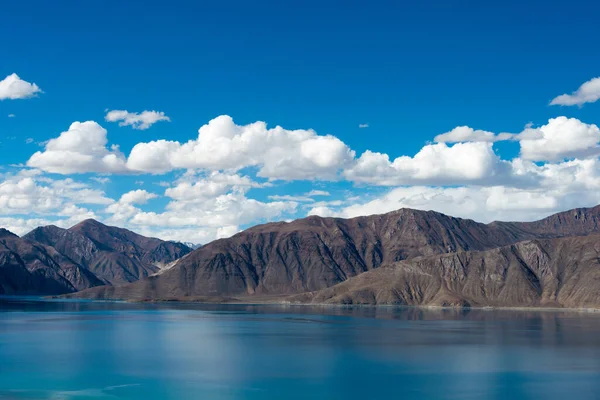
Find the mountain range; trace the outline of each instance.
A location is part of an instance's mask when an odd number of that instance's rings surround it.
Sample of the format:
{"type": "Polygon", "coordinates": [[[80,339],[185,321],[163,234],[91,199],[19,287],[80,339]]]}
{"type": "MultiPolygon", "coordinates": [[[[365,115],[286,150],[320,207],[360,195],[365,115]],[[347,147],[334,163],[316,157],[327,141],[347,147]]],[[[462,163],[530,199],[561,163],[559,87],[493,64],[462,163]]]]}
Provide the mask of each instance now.
{"type": "Polygon", "coordinates": [[[385,304],[459,306],[511,306],[600,307],[600,206],[565,211],[534,222],[495,222],[484,224],[431,211],[404,209],[385,214],[345,219],[313,216],[295,221],[270,223],[253,227],[228,238],[214,241],[194,250],[182,243],[144,237],[125,229],[110,227],[93,220],[86,220],[68,229],[52,226],[40,227],[21,237],[0,229],[0,294],[66,294],[70,297],[98,299],[233,301],[345,304],[385,304]]]}
{"type": "Polygon", "coordinates": [[[70,293],[97,286],[108,285],[123,285],[159,272],[169,264],[192,251],[189,247],[177,242],[169,242],[154,238],[148,238],[125,229],[107,226],[95,220],[86,220],[66,230],[55,226],[38,227],[21,238],[4,229],[0,229],[0,294],[57,294],[70,293]]]}
{"type": "Polygon", "coordinates": [[[496,222],[484,224],[431,211],[403,209],[390,213],[349,219],[310,217],[290,222],[269,223],[251,228],[226,239],[216,240],[184,256],[168,270],[124,286],[103,286],[77,293],[74,297],[143,300],[202,299],[245,302],[265,300],[304,303],[435,305],[446,306],[541,306],[600,307],[600,271],[598,261],[600,207],[565,211],[535,222],[496,222]]]}

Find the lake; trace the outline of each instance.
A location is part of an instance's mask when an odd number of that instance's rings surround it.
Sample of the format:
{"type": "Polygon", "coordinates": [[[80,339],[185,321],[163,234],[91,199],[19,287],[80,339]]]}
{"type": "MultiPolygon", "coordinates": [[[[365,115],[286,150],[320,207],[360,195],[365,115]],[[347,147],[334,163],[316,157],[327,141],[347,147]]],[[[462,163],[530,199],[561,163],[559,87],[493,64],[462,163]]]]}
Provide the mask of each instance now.
{"type": "Polygon", "coordinates": [[[135,304],[112,302],[45,301],[38,299],[0,298],[0,399],[325,399],[329,400],[378,399],[590,399],[600,397],[600,313],[486,310],[434,310],[392,307],[372,308],[174,304],[135,304]]]}

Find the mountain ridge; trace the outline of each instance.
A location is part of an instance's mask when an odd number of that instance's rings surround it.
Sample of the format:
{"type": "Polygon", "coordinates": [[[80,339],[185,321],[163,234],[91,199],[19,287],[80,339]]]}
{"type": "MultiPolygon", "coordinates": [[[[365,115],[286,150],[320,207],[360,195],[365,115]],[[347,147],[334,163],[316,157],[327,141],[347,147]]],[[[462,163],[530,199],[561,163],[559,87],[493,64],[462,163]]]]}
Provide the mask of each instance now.
{"type": "Polygon", "coordinates": [[[54,247],[60,252],[92,272],[104,282],[111,285],[129,283],[158,272],[163,265],[169,263],[192,251],[186,246],[172,242],[165,242],[156,238],[148,238],[126,229],[105,225],[93,219],[87,219],[67,229],[51,226],[38,227],[22,237],[54,247]]]}
{"type": "Polygon", "coordinates": [[[61,228],[54,225],[39,227],[20,237],[4,228],[0,228],[0,293],[11,294],[55,294],[68,293],[102,285],[116,285],[128,283],[156,273],[180,257],[189,253],[191,249],[182,244],[174,242],[166,242],[156,238],[148,238],[123,228],[111,227],[94,220],[87,219],[68,229],[61,228]]]}
{"type": "Polygon", "coordinates": [[[216,240],[190,253],[165,272],[120,288],[100,288],[80,294],[81,297],[132,299],[183,298],[193,297],[290,295],[325,290],[380,267],[415,258],[469,251],[484,251],[531,240],[587,235],[600,232],[600,207],[569,210],[532,222],[495,222],[484,224],[467,219],[457,218],[433,211],[402,209],[390,213],[347,219],[312,216],[290,222],[277,222],[255,226],[226,239],[216,240]]]}
{"type": "Polygon", "coordinates": [[[529,240],[494,249],[474,252],[470,251],[415,258],[370,271],[329,288],[292,297],[288,300],[293,303],[393,305],[435,306],[524,307],[544,307],[595,308],[600,307],[600,295],[598,290],[600,286],[600,234],[593,235],[529,240]]]}

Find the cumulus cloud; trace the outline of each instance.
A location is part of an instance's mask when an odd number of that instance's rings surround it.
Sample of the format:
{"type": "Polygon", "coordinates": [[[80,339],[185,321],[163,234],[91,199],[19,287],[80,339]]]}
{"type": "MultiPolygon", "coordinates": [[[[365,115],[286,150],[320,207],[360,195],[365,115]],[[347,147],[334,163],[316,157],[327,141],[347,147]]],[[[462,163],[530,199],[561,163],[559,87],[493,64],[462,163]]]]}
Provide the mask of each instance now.
{"type": "Polygon", "coordinates": [[[54,225],[66,228],[71,226],[69,221],[60,219],[61,220],[56,220],[43,218],[27,217],[6,217],[0,216],[0,227],[4,228],[17,235],[21,236],[40,226],[44,226],[53,224],[54,225]]]}
{"type": "Polygon", "coordinates": [[[569,106],[578,105],[580,106],[586,103],[593,103],[600,99],[600,77],[597,77],[583,83],[577,90],[570,94],[563,94],[556,97],[551,101],[550,105],[558,105],[569,106]]]}
{"type": "Polygon", "coordinates": [[[526,160],[539,161],[558,161],[568,158],[583,158],[600,154],[600,148],[597,144],[600,140],[600,131],[595,124],[587,124],[575,118],[560,117],[549,119],[547,124],[537,128],[527,125],[523,131],[517,134],[505,133],[496,134],[488,131],[476,130],[467,126],[459,126],[448,132],[435,137],[435,142],[448,143],[462,143],[485,142],[490,143],[507,140],[518,141],[521,149],[521,157],[526,160]]]}
{"type": "Polygon", "coordinates": [[[196,168],[212,170],[237,170],[247,167],[255,166],[259,168],[258,176],[271,179],[291,180],[298,179],[335,179],[339,170],[351,163],[355,153],[339,139],[330,135],[321,136],[310,130],[287,130],[279,126],[269,129],[265,122],[257,122],[246,125],[236,125],[231,117],[223,115],[214,119],[200,128],[198,138],[183,144],[178,142],[162,140],[137,144],[131,151],[127,164],[131,170],[158,173],[183,168],[196,168]]]}
{"type": "Polygon", "coordinates": [[[113,200],[106,197],[103,191],[91,189],[85,184],[70,179],[56,180],[40,176],[37,171],[25,170],[16,175],[6,176],[0,182],[0,226],[20,235],[24,234],[38,226],[52,224],[63,227],[68,227],[87,218],[97,218],[96,214],[88,208],[80,205],[104,205],[111,204],[113,200]]]}
{"type": "Polygon", "coordinates": [[[258,188],[264,185],[254,181],[247,176],[243,176],[238,174],[231,174],[219,172],[213,172],[203,176],[199,176],[192,172],[184,175],[179,179],[173,187],[168,187],[165,191],[165,196],[177,201],[186,202],[203,202],[207,200],[227,193],[233,190],[244,193],[251,188],[258,188]]]}
{"type": "Polygon", "coordinates": [[[328,196],[332,195],[327,191],[321,190],[312,190],[306,193],[305,192],[305,196],[328,196]]]}
{"type": "MultiPolygon", "coordinates": [[[[492,219],[534,219],[562,209],[600,203],[600,162],[597,157],[600,132],[596,125],[584,123],[574,118],[558,117],[539,127],[527,126],[521,133],[501,134],[461,126],[436,137],[437,143],[426,145],[414,155],[391,158],[388,154],[367,150],[359,158],[341,139],[309,130],[288,130],[281,127],[268,128],[263,121],[237,126],[229,116],[219,116],[200,128],[198,137],[185,143],[161,140],[135,145],[128,158],[115,146],[109,147],[106,130],[93,121],[75,123],[58,137],[50,140],[27,163],[32,169],[23,170],[18,177],[4,177],[4,184],[0,188],[0,207],[7,216],[29,215],[33,218],[52,216],[68,220],[98,213],[107,222],[160,238],[205,243],[216,238],[231,235],[249,225],[279,219],[289,219],[307,214],[347,217],[389,211],[402,207],[433,209],[455,215],[485,221],[492,219]],[[66,174],[86,172],[107,173],[160,173],[183,169],[187,171],[153,184],[164,187],[165,207],[159,202],[146,203],[158,195],[144,190],[135,190],[125,193],[116,201],[107,198],[102,191],[94,191],[85,184],[69,179],[53,180],[41,175],[41,171],[66,174]],[[314,199],[318,196],[331,196],[327,190],[302,191],[296,194],[281,192],[257,200],[248,194],[266,186],[277,186],[276,180],[306,180],[332,180],[345,179],[360,186],[372,186],[364,198],[314,199]],[[494,151],[494,143],[501,140],[519,141],[520,157],[503,161],[494,151]],[[380,197],[373,197],[373,186],[394,186],[380,197]],[[90,203],[103,206],[90,209],[90,203]]],[[[12,226],[23,225],[18,219],[11,222],[12,226]]],[[[103,183],[106,178],[93,177],[96,182],[103,183]]]]}
{"type": "Polygon", "coordinates": [[[434,139],[435,142],[442,143],[476,142],[494,142],[514,139],[514,135],[507,133],[502,133],[497,135],[492,132],[481,130],[476,130],[467,126],[458,126],[450,131],[436,136],[434,139]]]}
{"type": "Polygon", "coordinates": [[[520,187],[509,187],[502,185],[449,187],[431,186],[403,186],[392,189],[379,196],[373,196],[369,199],[357,197],[338,206],[333,203],[316,205],[309,211],[309,215],[333,216],[348,218],[357,216],[383,213],[402,208],[409,208],[438,211],[455,216],[474,219],[483,222],[489,222],[495,220],[535,220],[556,212],[578,207],[594,206],[600,203],[600,160],[596,158],[589,158],[539,165],[534,162],[519,159],[513,160],[514,174],[530,176],[532,185],[520,187]]]}
{"type": "Polygon", "coordinates": [[[54,195],[54,190],[50,187],[37,185],[34,179],[30,177],[8,180],[0,183],[0,213],[4,214],[17,213],[15,214],[28,213],[32,211],[43,213],[55,210],[62,204],[62,200],[54,195]]]}
{"type": "Polygon", "coordinates": [[[141,130],[145,130],[152,126],[155,123],[161,121],[170,121],[170,119],[164,112],[154,111],[144,111],[140,113],[129,112],[126,110],[113,110],[106,113],[105,120],[109,122],[119,122],[119,126],[130,126],[134,129],[141,130]]]}
{"type": "Polygon", "coordinates": [[[126,193],[121,196],[119,202],[126,204],[146,204],[149,200],[159,197],[155,194],[149,192],[145,190],[137,189],[139,190],[133,190],[126,193]]]}
{"type": "Polygon", "coordinates": [[[156,194],[148,192],[145,190],[133,190],[123,194],[119,200],[109,205],[105,210],[106,213],[111,214],[107,221],[108,223],[125,225],[132,217],[143,211],[134,205],[141,205],[145,204],[150,200],[158,197],[156,194]]]}
{"type": "Polygon", "coordinates": [[[229,193],[210,198],[202,202],[190,202],[175,200],[169,203],[167,210],[161,213],[151,212],[139,212],[131,220],[132,224],[165,228],[182,227],[195,227],[199,229],[213,228],[214,229],[226,226],[235,226],[272,220],[273,218],[280,217],[286,212],[294,212],[298,203],[281,201],[263,202],[248,198],[242,193],[234,191],[229,193]]]}
{"type": "Polygon", "coordinates": [[[487,223],[495,220],[512,221],[528,221],[540,219],[553,213],[580,206],[592,206],[600,203],[600,195],[598,191],[592,192],[582,191],[575,194],[582,197],[574,198],[574,193],[566,193],[559,190],[548,191],[543,189],[530,190],[495,186],[482,188],[478,187],[445,187],[413,186],[396,188],[391,190],[383,196],[364,202],[337,209],[329,207],[318,207],[311,210],[308,214],[328,217],[333,216],[348,218],[365,215],[379,214],[389,212],[403,208],[438,211],[453,216],[471,219],[487,223]]]}
{"type": "Polygon", "coordinates": [[[313,203],[308,206],[316,205],[316,200],[312,197],[319,197],[330,196],[329,192],[322,190],[312,190],[301,195],[270,195],[267,197],[271,200],[280,200],[297,202],[302,203],[313,203]]]}
{"type": "Polygon", "coordinates": [[[577,119],[562,116],[556,118],[550,119],[547,124],[535,129],[530,128],[522,133],[520,142],[521,152],[521,158],[534,161],[558,161],[567,158],[583,158],[598,155],[600,151],[598,144],[600,140],[600,129],[594,124],[586,124],[577,119]],[[524,135],[529,132],[528,136],[524,135]]]}
{"type": "Polygon", "coordinates": [[[66,174],[93,172],[107,173],[114,172],[126,172],[127,170],[124,156],[114,144],[111,148],[107,148],[107,131],[97,123],[93,121],[73,122],[67,131],[61,133],[59,137],[49,140],[45,145],[44,151],[39,151],[33,154],[27,162],[27,166],[38,168],[44,171],[53,173],[66,174]]]}
{"type": "Polygon", "coordinates": [[[8,99],[12,100],[19,99],[24,99],[33,97],[43,91],[34,83],[30,83],[21,79],[16,73],[7,76],[4,80],[0,81],[0,100],[4,100],[8,99]]]}
{"type": "Polygon", "coordinates": [[[108,183],[110,182],[110,178],[106,177],[91,177],[90,180],[92,180],[98,183],[103,185],[108,183]]]}
{"type": "Polygon", "coordinates": [[[290,201],[275,201],[263,202],[246,197],[246,193],[251,189],[264,186],[264,184],[253,181],[249,177],[233,173],[215,172],[211,173],[188,171],[165,190],[164,196],[171,200],[163,210],[147,211],[140,206],[157,195],[143,190],[136,190],[126,193],[116,202],[108,206],[104,211],[109,214],[108,223],[124,226],[137,232],[165,239],[205,243],[214,239],[231,235],[239,231],[240,227],[248,224],[271,220],[296,211],[297,203],[290,201]]]}
{"type": "Polygon", "coordinates": [[[139,226],[140,225],[132,227],[140,234],[151,237],[158,237],[164,240],[183,241],[190,243],[205,244],[216,239],[227,238],[237,233],[241,230],[238,226],[233,225],[214,228],[215,227],[203,227],[200,229],[196,227],[186,228],[167,228],[139,226]]]}
{"type": "Polygon", "coordinates": [[[286,201],[305,202],[315,202],[313,201],[315,200],[310,197],[306,196],[283,195],[271,195],[267,197],[271,200],[282,200],[286,201]]]}
{"type": "Polygon", "coordinates": [[[91,189],[86,185],[69,179],[57,180],[32,176],[12,176],[0,182],[0,214],[10,214],[51,213],[69,204],[75,203],[80,204],[109,204],[114,201],[106,197],[103,191],[91,189]]]}
{"type": "Polygon", "coordinates": [[[430,184],[446,185],[470,183],[485,183],[495,179],[499,179],[510,173],[510,166],[508,162],[502,160],[495,154],[491,143],[476,142],[460,143],[451,146],[441,143],[424,146],[414,157],[402,156],[390,162],[389,155],[370,151],[364,152],[353,166],[344,172],[344,176],[349,180],[359,183],[381,185],[430,184]]]}
{"type": "Polygon", "coordinates": [[[342,212],[338,212],[331,208],[325,205],[321,205],[319,206],[313,207],[307,212],[307,216],[310,216],[314,215],[326,218],[331,217],[340,216],[342,212]]]}

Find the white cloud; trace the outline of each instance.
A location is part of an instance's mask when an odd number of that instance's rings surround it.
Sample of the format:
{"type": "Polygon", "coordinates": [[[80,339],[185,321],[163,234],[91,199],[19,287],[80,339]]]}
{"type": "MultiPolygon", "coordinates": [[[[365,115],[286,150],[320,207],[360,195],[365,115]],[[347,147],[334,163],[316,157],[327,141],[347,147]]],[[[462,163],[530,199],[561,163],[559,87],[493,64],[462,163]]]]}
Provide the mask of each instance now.
{"type": "Polygon", "coordinates": [[[124,194],[119,201],[108,206],[104,211],[111,216],[107,219],[108,223],[126,227],[140,233],[165,239],[205,243],[220,237],[228,236],[239,231],[239,226],[264,221],[269,221],[286,213],[295,212],[298,203],[289,201],[279,201],[263,202],[246,197],[245,193],[252,188],[262,187],[264,184],[252,181],[249,177],[236,174],[217,172],[205,174],[188,171],[170,187],[165,190],[165,196],[171,200],[162,211],[146,211],[137,206],[157,196],[144,190],[136,190],[124,194]]]}
{"type": "Polygon", "coordinates": [[[468,143],[459,143],[451,146],[441,143],[424,146],[414,157],[402,156],[391,162],[387,154],[377,153],[366,151],[351,168],[344,171],[344,175],[348,180],[359,183],[382,185],[420,184],[435,184],[444,185],[474,183],[483,183],[501,179],[510,174],[510,166],[508,162],[502,160],[495,154],[491,143],[470,142],[468,143]]]}
{"type": "Polygon", "coordinates": [[[21,236],[40,226],[52,225],[51,224],[65,228],[70,226],[66,220],[53,220],[44,218],[22,217],[0,217],[0,227],[4,228],[17,235],[21,236]]]}
{"type": "Polygon", "coordinates": [[[27,162],[28,166],[35,167],[47,172],[63,174],[94,172],[106,173],[113,172],[126,172],[125,158],[116,145],[108,149],[107,131],[93,120],[86,122],[73,122],[67,131],[61,133],[59,137],[49,140],[45,145],[45,150],[34,153],[27,162]]]}
{"type": "Polygon", "coordinates": [[[364,128],[368,128],[369,126],[369,124],[367,123],[361,123],[363,124],[359,124],[359,128],[364,129],[364,128]]]}
{"type": "MultiPolygon", "coordinates": [[[[111,204],[113,200],[106,197],[103,191],[91,189],[86,185],[71,179],[55,180],[33,174],[30,169],[21,174],[6,177],[0,183],[0,214],[11,216],[21,215],[25,219],[38,219],[39,215],[46,218],[55,217],[68,217],[65,221],[79,222],[77,218],[94,217],[94,213],[86,208],[81,207],[82,204],[99,205],[111,204]]],[[[21,225],[30,227],[30,224],[21,225]]],[[[15,223],[16,219],[10,223],[15,223]]]]}
{"type": "Polygon", "coordinates": [[[47,183],[54,191],[54,196],[62,197],[78,204],[93,204],[102,205],[111,204],[114,200],[107,197],[103,190],[90,189],[85,183],[77,182],[70,178],[59,180],[55,180],[39,177],[36,181],[47,183]]]}
{"type": "Polygon", "coordinates": [[[199,202],[173,201],[167,206],[167,210],[161,213],[149,212],[139,212],[131,220],[131,224],[161,227],[197,227],[197,229],[218,228],[225,226],[236,226],[267,221],[280,216],[286,212],[294,212],[297,203],[280,201],[270,202],[262,202],[245,197],[244,193],[232,192],[199,202]]]}
{"type": "Polygon", "coordinates": [[[395,188],[379,198],[338,209],[330,207],[318,207],[311,210],[308,215],[334,216],[348,218],[365,215],[381,214],[404,208],[438,211],[452,216],[473,219],[480,222],[490,222],[495,220],[510,221],[528,221],[540,219],[552,213],[579,206],[592,206],[600,203],[600,191],[590,192],[585,191],[574,193],[564,192],[560,190],[547,191],[543,189],[531,190],[508,188],[500,186],[488,187],[459,187],[455,188],[443,187],[412,186],[395,188]]]}
{"type": "Polygon", "coordinates": [[[8,118],[15,118],[16,116],[17,115],[10,113],[12,114],[8,114],[8,118]]]}
{"type": "Polygon", "coordinates": [[[267,197],[271,200],[296,201],[294,202],[314,202],[314,199],[311,198],[306,196],[283,195],[271,195],[267,197]]]}
{"type": "Polygon", "coordinates": [[[57,215],[69,217],[65,222],[72,225],[87,219],[96,219],[98,218],[94,212],[85,208],[79,207],[74,204],[67,204],[63,209],[59,211],[57,215]]]}
{"type": "Polygon", "coordinates": [[[154,237],[158,237],[164,240],[183,241],[191,243],[205,244],[216,239],[225,238],[232,236],[240,231],[240,227],[232,225],[215,228],[211,227],[202,227],[201,229],[196,227],[188,228],[160,228],[141,226],[132,226],[139,233],[146,236],[154,237]]]}
{"type": "Polygon", "coordinates": [[[92,180],[98,183],[103,185],[108,183],[110,182],[110,178],[106,177],[91,177],[90,180],[92,180]]]}
{"type": "Polygon", "coordinates": [[[593,103],[600,99],[600,77],[597,77],[583,83],[577,90],[570,94],[563,94],[554,98],[549,105],[560,105],[567,106],[578,105],[580,106],[586,103],[593,103]]]}
{"type": "Polygon", "coordinates": [[[119,126],[130,126],[134,129],[141,130],[145,130],[152,126],[155,123],[161,121],[170,121],[170,119],[164,112],[152,111],[145,111],[138,113],[129,112],[126,110],[113,110],[106,113],[105,120],[109,122],[119,122],[119,126]]]}
{"type": "Polygon", "coordinates": [[[555,118],[549,119],[547,124],[535,129],[530,125],[526,126],[524,130],[518,134],[502,133],[497,135],[492,132],[476,130],[467,126],[459,126],[448,132],[435,137],[436,142],[456,143],[485,142],[489,143],[508,140],[519,141],[521,149],[521,157],[526,160],[541,161],[559,161],[566,158],[583,158],[600,154],[600,147],[598,143],[600,139],[600,130],[595,124],[587,124],[577,119],[562,116],[555,118]]]}
{"type": "Polygon", "coordinates": [[[165,191],[165,196],[177,201],[186,202],[202,202],[227,193],[233,190],[244,193],[251,188],[258,188],[262,186],[261,184],[253,181],[247,176],[243,176],[236,174],[230,174],[219,172],[212,172],[205,176],[199,177],[193,172],[181,177],[176,183],[175,187],[168,187],[165,191]]]}
{"type": "MultiPolygon", "coordinates": [[[[161,238],[205,243],[218,237],[230,235],[251,224],[295,217],[302,213],[347,217],[408,207],[430,209],[485,221],[492,219],[534,219],[563,209],[600,203],[600,162],[597,158],[600,131],[596,125],[586,124],[574,118],[559,117],[538,128],[528,126],[518,134],[499,134],[460,126],[435,138],[441,142],[425,145],[417,154],[390,159],[388,154],[366,151],[357,159],[350,148],[336,137],[319,135],[311,130],[289,130],[279,127],[268,129],[264,122],[237,126],[230,117],[220,116],[200,128],[198,138],[185,143],[160,140],[136,145],[127,159],[116,147],[109,148],[106,130],[93,121],[75,123],[58,137],[46,142],[44,150],[31,156],[28,165],[37,169],[23,169],[18,176],[4,176],[0,191],[0,213],[14,218],[27,215],[31,218],[60,218],[61,224],[98,213],[110,223],[161,238]],[[54,180],[42,175],[42,171],[65,174],[95,171],[100,174],[145,172],[160,173],[177,169],[188,170],[172,181],[170,175],[155,183],[163,187],[168,204],[162,208],[159,201],[144,205],[158,195],[144,190],[125,192],[117,202],[81,183],[70,179],[54,180]],[[366,197],[350,198],[357,193],[347,192],[345,200],[315,201],[316,196],[331,196],[327,190],[312,190],[297,193],[281,191],[260,201],[247,195],[264,186],[276,186],[276,179],[294,180],[301,179],[337,180],[341,178],[360,185],[397,187],[376,198],[372,197],[374,190],[366,191],[366,197]],[[520,142],[521,157],[503,161],[494,151],[494,141],[511,140],[520,142]],[[102,208],[89,208],[85,204],[103,204],[102,208]]],[[[97,183],[107,183],[109,178],[91,177],[97,183]]],[[[12,226],[24,225],[18,219],[11,222],[12,226]]],[[[330,188],[319,184],[319,189],[330,188]]]]}
{"type": "Polygon", "coordinates": [[[310,191],[303,194],[305,195],[270,195],[267,197],[271,200],[278,200],[299,202],[310,203],[315,203],[315,199],[312,197],[325,196],[330,196],[329,192],[321,190],[312,190],[310,191]]]}
{"type": "Polygon", "coordinates": [[[150,200],[158,197],[156,194],[148,192],[145,190],[137,189],[139,190],[133,190],[126,193],[121,196],[119,202],[126,204],[146,204],[150,200]]]}
{"type": "Polygon", "coordinates": [[[448,132],[438,135],[434,139],[434,141],[440,143],[476,142],[493,142],[513,139],[514,135],[507,133],[503,133],[496,135],[492,132],[481,130],[476,130],[467,126],[458,126],[448,132]]]}
{"type": "Polygon", "coordinates": [[[521,135],[520,145],[521,149],[521,158],[534,161],[558,161],[567,158],[583,158],[598,155],[600,151],[598,144],[600,140],[600,130],[597,125],[584,123],[576,119],[562,116],[556,118],[550,119],[547,124],[535,129],[526,129],[521,135]]]}
{"type": "Polygon", "coordinates": [[[37,185],[34,179],[30,177],[8,180],[0,183],[0,214],[9,214],[14,213],[18,214],[29,213],[32,211],[46,213],[56,209],[62,205],[62,201],[60,198],[53,196],[54,192],[50,187],[37,185]]]}
{"type": "Polygon", "coordinates": [[[19,99],[24,99],[34,97],[37,93],[41,93],[43,91],[34,83],[30,83],[20,79],[20,77],[14,73],[7,76],[4,80],[0,81],[0,100],[12,99],[10,100],[19,99]]]}
{"type": "Polygon", "coordinates": [[[305,193],[305,196],[330,196],[330,194],[328,191],[320,190],[312,190],[309,192],[305,193]]]}
{"type": "Polygon", "coordinates": [[[141,205],[145,204],[150,200],[158,197],[156,194],[148,192],[145,190],[137,189],[139,190],[133,190],[123,194],[119,200],[119,201],[109,205],[105,210],[106,213],[111,214],[107,221],[108,223],[121,225],[126,224],[129,220],[142,211],[142,210],[134,205],[141,205]]]}
{"type": "Polygon", "coordinates": [[[184,168],[198,168],[212,170],[238,170],[246,167],[259,166],[258,176],[271,179],[293,180],[298,179],[336,179],[338,171],[352,162],[354,152],[340,140],[332,135],[320,136],[311,130],[287,130],[278,126],[269,130],[265,122],[257,122],[243,126],[235,124],[231,117],[225,115],[216,118],[200,128],[198,138],[182,145],[178,142],[162,140],[137,144],[132,150],[127,162],[131,170],[157,173],[184,168]]]}
{"type": "Polygon", "coordinates": [[[517,187],[508,187],[499,185],[450,187],[412,186],[397,187],[381,195],[368,200],[361,198],[352,199],[353,204],[348,204],[348,200],[342,203],[341,207],[334,204],[315,204],[308,215],[336,216],[348,218],[363,215],[386,213],[403,207],[427,210],[433,210],[454,216],[473,219],[483,222],[489,222],[495,220],[514,220],[518,221],[535,220],[556,212],[573,208],[593,206],[600,203],[600,160],[596,158],[568,161],[554,164],[550,163],[539,165],[533,162],[517,159],[512,161],[514,174],[531,177],[533,184],[529,186],[517,187]]]}
{"type": "Polygon", "coordinates": [[[332,217],[337,216],[340,214],[331,208],[327,206],[321,205],[323,206],[319,206],[313,207],[307,212],[307,216],[317,215],[325,218],[328,217],[332,217]]]}

